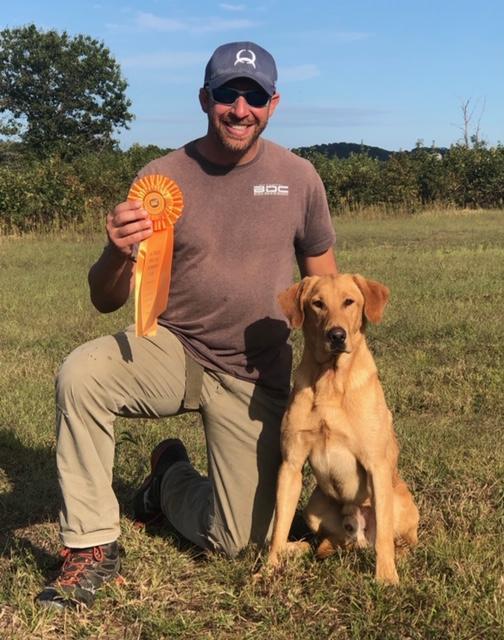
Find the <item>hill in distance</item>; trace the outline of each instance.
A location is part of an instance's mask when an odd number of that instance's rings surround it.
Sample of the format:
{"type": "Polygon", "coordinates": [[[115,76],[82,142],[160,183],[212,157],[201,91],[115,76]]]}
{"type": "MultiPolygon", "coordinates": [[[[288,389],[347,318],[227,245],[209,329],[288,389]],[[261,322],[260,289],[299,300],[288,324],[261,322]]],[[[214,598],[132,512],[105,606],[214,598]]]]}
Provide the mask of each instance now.
{"type": "MultiPolygon", "coordinates": [[[[310,153],[317,152],[329,158],[347,159],[351,154],[364,154],[372,158],[384,161],[388,160],[390,156],[397,152],[388,150],[378,147],[355,143],[339,142],[335,142],[295,148],[291,150],[301,156],[309,155],[310,153]]],[[[449,150],[443,147],[439,148],[425,147],[416,147],[411,150],[405,150],[406,153],[414,153],[421,150],[425,150],[443,155],[449,150]]]]}

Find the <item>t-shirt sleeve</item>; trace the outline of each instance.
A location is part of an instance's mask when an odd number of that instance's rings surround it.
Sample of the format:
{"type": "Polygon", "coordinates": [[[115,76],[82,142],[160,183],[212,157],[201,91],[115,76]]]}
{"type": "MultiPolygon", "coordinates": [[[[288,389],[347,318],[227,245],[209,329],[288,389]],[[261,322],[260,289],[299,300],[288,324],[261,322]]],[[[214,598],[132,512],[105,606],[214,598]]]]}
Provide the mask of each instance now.
{"type": "Polygon", "coordinates": [[[295,241],[295,251],[298,256],[314,256],[323,253],[335,244],[336,236],[332,222],[325,189],[321,179],[311,164],[309,163],[308,189],[304,217],[300,222],[297,231],[295,241]]]}

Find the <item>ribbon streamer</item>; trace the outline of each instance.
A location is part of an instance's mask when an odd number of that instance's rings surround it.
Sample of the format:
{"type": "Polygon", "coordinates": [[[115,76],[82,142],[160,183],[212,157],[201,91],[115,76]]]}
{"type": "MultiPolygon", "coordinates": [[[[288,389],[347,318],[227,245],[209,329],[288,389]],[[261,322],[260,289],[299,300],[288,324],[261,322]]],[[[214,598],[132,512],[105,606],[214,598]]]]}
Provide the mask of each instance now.
{"type": "Polygon", "coordinates": [[[141,200],[144,209],[148,212],[153,224],[153,234],[139,244],[135,275],[135,323],[137,336],[155,336],[157,331],[157,318],[167,307],[171,277],[174,242],[174,224],[181,214],[183,207],[183,198],[181,190],[173,180],[160,175],[149,175],[138,180],[131,188],[127,196],[128,200],[141,200]]]}

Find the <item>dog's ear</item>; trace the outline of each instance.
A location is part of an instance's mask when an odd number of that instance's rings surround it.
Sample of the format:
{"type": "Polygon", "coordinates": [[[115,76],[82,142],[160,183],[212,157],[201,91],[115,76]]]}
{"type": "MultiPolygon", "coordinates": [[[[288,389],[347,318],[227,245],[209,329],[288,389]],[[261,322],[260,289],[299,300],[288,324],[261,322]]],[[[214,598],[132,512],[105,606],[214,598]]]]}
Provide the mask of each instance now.
{"type": "Polygon", "coordinates": [[[300,302],[300,294],[302,287],[302,281],[290,287],[278,295],[278,301],[282,309],[288,320],[291,327],[292,328],[296,329],[301,327],[304,321],[304,311],[300,302]]]}
{"type": "Polygon", "coordinates": [[[336,553],[338,546],[344,546],[342,545],[338,545],[333,542],[329,537],[324,537],[318,546],[315,553],[316,557],[321,560],[326,558],[336,553]]]}
{"type": "Polygon", "coordinates": [[[367,320],[373,323],[378,323],[381,321],[385,307],[389,299],[389,289],[384,285],[376,281],[366,279],[361,274],[354,274],[353,278],[362,293],[364,297],[364,314],[367,320]]]}
{"type": "Polygon", "coordinates": [[[303,324],[304,320],[304,303],[308,293],[311,289],[314,283],[319,278],[316,276],[303,278],[298,284],[293,285],[283,292],[278,295],[278,301],[282,310],[288,319],[291,328],[296,329],[300,328],[303,324]]]}

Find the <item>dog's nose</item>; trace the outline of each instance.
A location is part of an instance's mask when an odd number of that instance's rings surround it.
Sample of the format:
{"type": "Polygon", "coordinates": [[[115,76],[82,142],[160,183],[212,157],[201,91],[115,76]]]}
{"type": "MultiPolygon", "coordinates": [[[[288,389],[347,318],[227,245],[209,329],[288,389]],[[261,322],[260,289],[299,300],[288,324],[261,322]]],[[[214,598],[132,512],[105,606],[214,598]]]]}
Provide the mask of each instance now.
{"type": "Polygon", "coordinates": [[[344,527],[347,533],[350,534],[354,534],[355,532],[355,528],[352,523],[348,522],[347,521],[344,525],[344,527]]]}
{"type": "Polygon", "coordinates": [[[346,339],[346,332],[343,328],[339,327],[332,327],[327,333],[327,337],[332,347],[338,347],[343,345],[346,339]]]}

